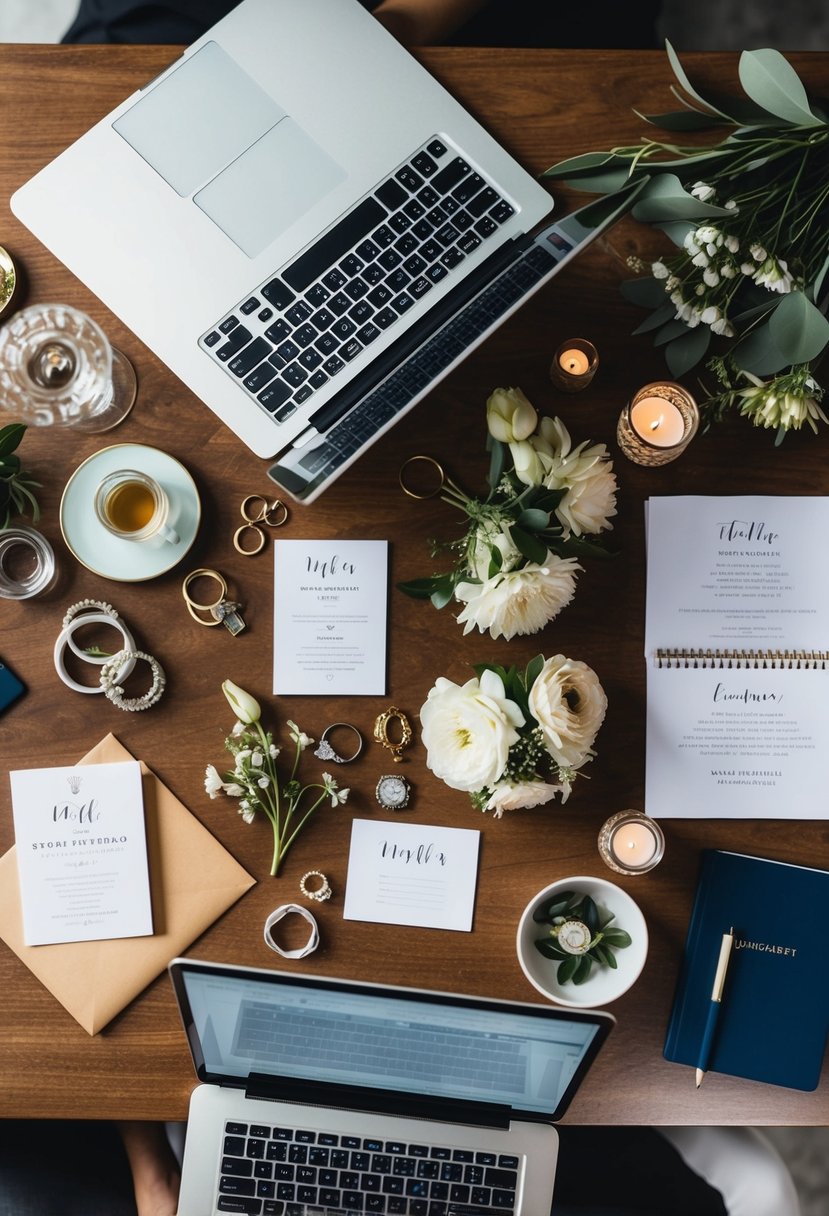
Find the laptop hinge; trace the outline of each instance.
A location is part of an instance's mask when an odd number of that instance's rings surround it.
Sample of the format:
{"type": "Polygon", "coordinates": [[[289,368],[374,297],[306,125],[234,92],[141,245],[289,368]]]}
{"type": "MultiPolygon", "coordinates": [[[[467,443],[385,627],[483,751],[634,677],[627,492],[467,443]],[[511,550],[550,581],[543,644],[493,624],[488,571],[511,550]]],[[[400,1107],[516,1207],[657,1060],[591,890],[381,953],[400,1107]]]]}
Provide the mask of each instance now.
{"type": "Polygon", "coordinates": [[[513,1112],[509,1106],[443,1097],[437,1098],[404,1092],[250,1073],[245,1093],[247,1098],[331,1107],[389,1115],[504,1129],[509,1127],[513,1112]]]}

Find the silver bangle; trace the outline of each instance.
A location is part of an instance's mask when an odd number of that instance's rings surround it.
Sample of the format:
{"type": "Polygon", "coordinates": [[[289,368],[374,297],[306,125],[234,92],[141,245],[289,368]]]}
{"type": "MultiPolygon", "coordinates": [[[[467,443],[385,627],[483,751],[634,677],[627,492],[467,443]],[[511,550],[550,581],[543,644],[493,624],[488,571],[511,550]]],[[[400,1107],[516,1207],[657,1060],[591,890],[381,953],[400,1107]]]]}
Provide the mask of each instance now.
{"type": "Polygon", "coordinates": [[[358,729],[349,723],[337,722],[326,727],[321,736],[318,745],[314,751],[314,755],[325,761],[333,761],[340,764],[349,763],[355,760],[361,753],[363,746],[363,739],[358,729]],[[339,728],[353,732],[357,740],[356,749],[352,755],[345,757],[336,752],[332,746],[327,740],[329,733],[339,728]]]}
{"type": "Polygon", "coordinates": [[[319,944],[319,929],[315,918],[309,910],[299,905],[293,904],[285,904],[277,908],[267,917],[264,927],[264,938],[266,945],[284,958],[299,959],[306,957],[315,951],[319,944]],[[271,932],[274,926],[290,913],[296,913],[307,921],[311,929],[310,935],[305,946],[298,949],[290,950],[283,949],[275,940],[271,932]]]}
{"type": "Polygon", "coordinates": [[[131,712],[138,712],[149,708],[160,700],[166,685],[166,677],[163,669],[157,659],[145,652],[130,649],[120,651],[105,662],[100,670],[100,683],[106,697],[120,709],[131,712]],[[149,664],[153,677],[150,689],[139,697],[126,698],[122,689],[116,682],[123,663],[130,660],[143,659],[149,664]]]}
{"type": "Polygon", "coordinates": [[[110,625],[120,632],[123,644],[118,653],[126,656],[112,678],[112,683],[119,684],[130,675],[135,665],[135,643],[131,633],[124,623],[108,605],[100,612],[91,611],[84,605],[91,605],[93,601],[86,601],[71,608],[64,618],[63,629],[56,640],[53,655],[55,669],[62,682],[75,691],[86,694],[97,694],[105,691],[102,686],[83,685],[74,680],[67,672],[64,660],[64,654],[67,644],[75,655],[86,662],[97,666],[106,664],[112,656],[92,656],[83,651],[73,640],[73,634],[84,625],[102,623],[110,625]],[[83,615],[75,615],[83,605],[85,609],[83,615]]]}

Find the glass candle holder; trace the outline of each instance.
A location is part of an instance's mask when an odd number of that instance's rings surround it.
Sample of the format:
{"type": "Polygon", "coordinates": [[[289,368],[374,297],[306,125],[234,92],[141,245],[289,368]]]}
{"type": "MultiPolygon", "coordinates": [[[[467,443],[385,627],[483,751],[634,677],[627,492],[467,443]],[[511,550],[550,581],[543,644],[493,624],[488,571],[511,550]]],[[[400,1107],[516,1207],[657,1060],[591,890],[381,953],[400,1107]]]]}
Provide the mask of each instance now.
{"type": "Polygon", "coordinates": [[[49,589],[55,580],[56,568],[54,551],[45,537],[33,528],[23,525],[0,530],[0,598],[15,600],[31,598],[49,589]]]}
{"type": "Polygon", "coordinates": [[[565,392],[577,392],[587,387],[593,379],[599,363],[599,357],[595,346],[590,341],[579,338],[572,338],[566,340],[557,350],[550,368],[550,378],[554,386],[565,392]]]}
{"type": "Polygon", "coordinates": [[[620,874],[634,875],[648,872],[658,865],[664,854],[664,836],[659,824],[638,811],[630,809],[618,812],[605,822],[600,831],[598,839],[599,854],[608,867],[620,874]]]}
{"type": "Polygon", "coordinates": [[[620,415],[617,427],[617,443],[623,454],[635,464],[652,467],[664,465],[677,458],[686,448],[696,433],[699,425],[699,411],[693,396],[680,385],[672,382],[660,381],[650,383],[639,389],[620,415]]]}

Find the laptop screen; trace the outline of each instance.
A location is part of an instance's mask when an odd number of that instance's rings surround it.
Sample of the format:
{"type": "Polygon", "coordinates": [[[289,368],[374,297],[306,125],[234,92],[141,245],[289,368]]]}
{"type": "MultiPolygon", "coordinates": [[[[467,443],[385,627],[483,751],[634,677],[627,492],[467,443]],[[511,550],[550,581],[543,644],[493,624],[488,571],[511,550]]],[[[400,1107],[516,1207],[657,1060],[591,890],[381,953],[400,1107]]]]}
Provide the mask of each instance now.
{"type": "Polygon", "coordinates": [[[607,1015],[380,986],[178,961],[171,969],[200,1079],[240,1084],[253,1074],[395,1091],[433,1098],[503,1105],[515,1111],[551,1119],[563,1109],[613,1020],[607,1015]]]}

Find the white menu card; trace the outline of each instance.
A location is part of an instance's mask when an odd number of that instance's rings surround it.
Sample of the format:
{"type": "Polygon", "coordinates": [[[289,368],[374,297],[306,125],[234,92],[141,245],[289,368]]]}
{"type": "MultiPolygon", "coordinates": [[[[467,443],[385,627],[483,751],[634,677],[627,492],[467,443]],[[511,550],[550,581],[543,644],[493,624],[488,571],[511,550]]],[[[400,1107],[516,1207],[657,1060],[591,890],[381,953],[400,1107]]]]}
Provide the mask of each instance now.
{"type": "Polygon", "coordinates": [[[384,540],[277,540],[274,544],[275,595],[274,600],[274,693],[288,695],[383,695],[386,690],[386,643],[387,621],[388,541],[384,540]]]}
{"type": "Polygon", "coordinates": [[[23,770],[10,772],[16,848],[26,945],[37,945],[151,935],[153,930],[140,765],[136,760],[83,766],[23,770]]]}
{"type": "Polygon", "coordinates": [[[358,819],[353,821],[343,919],[464,931],[471,931],[476,889],[480,832],[476,830],[358,819]]]}
{"type": "Polygon", "coordinates": [[[647,589],[646,634],[647,684],[646,812],[658,818],[829,818],[823,754],[829,727],[829,576],[818,546],[829,527],[829,498],[750,496],[720,497],[680,496],[650,499],[647,505],[647,589]]]}

